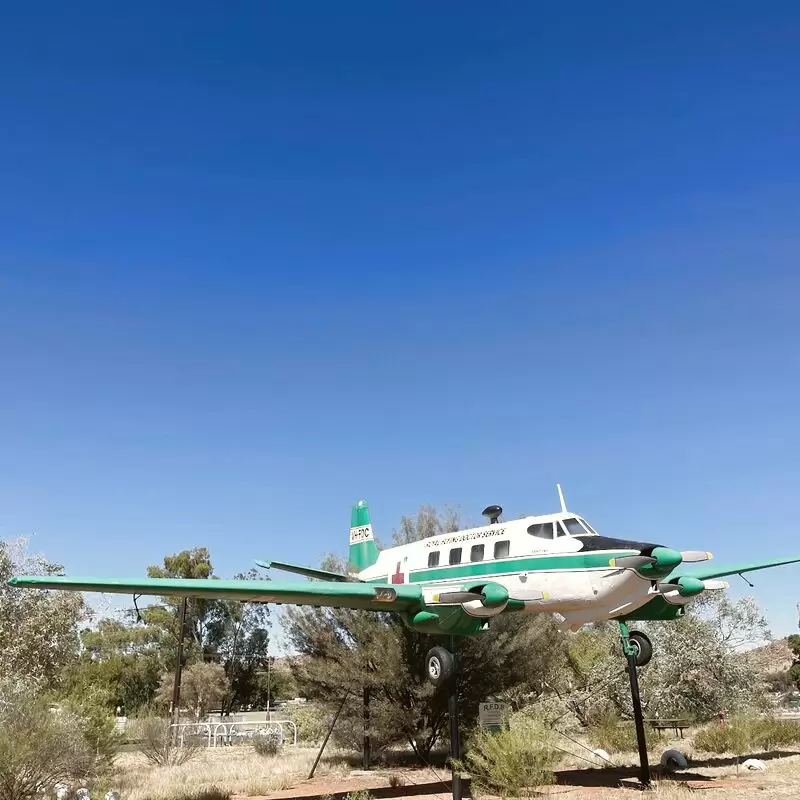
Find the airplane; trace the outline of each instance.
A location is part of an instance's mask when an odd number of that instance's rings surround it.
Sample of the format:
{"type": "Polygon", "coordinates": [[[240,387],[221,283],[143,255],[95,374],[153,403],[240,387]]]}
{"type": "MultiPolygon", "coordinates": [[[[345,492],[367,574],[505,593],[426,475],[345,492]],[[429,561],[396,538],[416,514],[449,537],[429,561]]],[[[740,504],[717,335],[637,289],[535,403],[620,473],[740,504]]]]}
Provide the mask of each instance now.
{"type": "Polygon", "coordinates": [[[54,576],[18,576],[10,579],[11,586],[44,589],[224,599],[251,602],[345,608],[398,613],[409,627],[419,632],[450,637],[451,649],[436,645],[426,654],[427,678],[438,688],[454,675],[454,637],[475,635],[489,628],[492,619],[504,613],[553,613],[562,630],[576,630],[588,623],[615,620],[621,625],[623,652],[631,654],[637,666],[644,666],[652,656],[652,643],[643,631],[628,631],[628,622],[676,619],[685,613],[685,606],[704,592],[728,588],[724,577],[800,561],[798,557],[719,567],[686,568],[687,564],[710,561],[712,554],[704,551],[679,551],[661,544],[619,539],[599,534],[581,515],[568,511],[561,488],[558,484],[560,512],[501,522],[502,507],[495,505],[485,508],[486,525],[437,535],[412,543],[378,550],[367,503],[361,500],[352,508],[349,544],[349,573],[337,573],[275,561],[256,561],[261,568],[277,569],[312,579],[307,581],[110,578],[54,576]]]}

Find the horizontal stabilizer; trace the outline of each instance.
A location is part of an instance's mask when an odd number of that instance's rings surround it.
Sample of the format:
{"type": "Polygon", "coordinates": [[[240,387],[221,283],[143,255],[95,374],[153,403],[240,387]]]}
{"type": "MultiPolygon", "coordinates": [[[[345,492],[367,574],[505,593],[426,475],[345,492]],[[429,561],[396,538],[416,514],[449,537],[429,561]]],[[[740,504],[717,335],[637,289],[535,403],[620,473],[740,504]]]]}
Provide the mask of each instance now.
{"type": "Polygon", "coordinates": [[[347,582],[360,582],[359,579],[353,577],[345,574],[304,567],[276,561],[259,561],[255,563],[261,567],[268,569],[273,568],[315,579],[321,580],[347,582]]]}

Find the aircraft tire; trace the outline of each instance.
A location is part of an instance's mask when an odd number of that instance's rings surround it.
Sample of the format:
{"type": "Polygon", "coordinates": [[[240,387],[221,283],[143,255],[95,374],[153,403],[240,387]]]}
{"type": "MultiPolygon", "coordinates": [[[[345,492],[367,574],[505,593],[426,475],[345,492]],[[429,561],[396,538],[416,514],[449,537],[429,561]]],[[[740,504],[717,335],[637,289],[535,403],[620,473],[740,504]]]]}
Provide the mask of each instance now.
{"type": "Polygon", "coordinates": [[[651,641],[647,635],[640,631],[631,631],[629,640],[631,645],[636,649],[635,662],[637,667],[645,666],[651,660],[653,652],[653,647],[651,641]]]}
{"type": "Polygon", "coordinates": [[[429,650],[426,656],[425,664],[426,674],[430,682],[436,687],[442,686],[450,680],[454,673],[454,660],[453,656],[446,648],[439,646],[435,646],[429,650]]]}

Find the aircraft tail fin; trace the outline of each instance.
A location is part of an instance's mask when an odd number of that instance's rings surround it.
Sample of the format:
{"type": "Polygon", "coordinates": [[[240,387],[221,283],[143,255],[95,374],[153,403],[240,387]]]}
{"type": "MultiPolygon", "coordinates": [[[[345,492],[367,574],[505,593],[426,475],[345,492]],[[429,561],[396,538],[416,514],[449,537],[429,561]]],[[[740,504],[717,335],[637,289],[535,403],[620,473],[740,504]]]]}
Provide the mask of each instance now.
{"type": "Polygon", "coordinates": [[[351,518],[349,556],[349,566],[355,571],[363,570],[377,562],[379,553],[375,540],[370,518],[367,502],[362,500],[352,507],[351,518]]]}

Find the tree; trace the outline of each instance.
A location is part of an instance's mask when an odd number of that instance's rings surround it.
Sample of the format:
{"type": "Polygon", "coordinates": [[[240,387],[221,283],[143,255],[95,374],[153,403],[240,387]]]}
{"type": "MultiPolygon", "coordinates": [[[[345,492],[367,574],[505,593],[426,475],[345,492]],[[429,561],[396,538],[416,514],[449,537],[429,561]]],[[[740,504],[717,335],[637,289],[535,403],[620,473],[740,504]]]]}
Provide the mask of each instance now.
{"type": "MultiPolygon", "coordinates": [[[[223,668],[220,664],[199,662],[189,666],[182,671],[181,690],[181,706],[189,709],[195,721],[203,719],[209,711],[220,708],[223,701],[230,691],[230,684],[223,668]]],[[[173,682],[173,674],[164,673],[155,699],[163,706],[167,706],[172,702],[173,682]]]]}
{"type": "Polygon", "coordinates": [[[42,555],[27,555],[27,540],[21,539],[10,542],[0,542],[0,675],[23,675],[42,684],[52,684],[57,682],[63,668],[74,656],[78,648],[78,624],[87,617],[87,611],[81,595],[68,592],[33,591],[9,586],[7,581],[16,574],[51,575],[64,571],[62,566],[48,561],[42,555]]]}
{"type": "Polygon", "coordinates": [[[800,689],[800,635],[796,634],[793,634],[788,637],[788,643],[794,656],[794,661],[789,670],[789,677],[796,687],[800,689]]]}
{"type": "MultiPolygon", "coordinates": [[[[185,644],[187,660],[202,659],[206,644],[209,630],[215,625],[219,617],[226,614],[224,601],[214,599],[190,598],[187,603],[186,631],[187,640],[185,644]]],[[[176,554],[164,556],[163,567],[152,565],[147,568],[148,577],[156,578],[210,579],[215,578],[208,548],[197,547],[190,550],[184,550],[176,554]]],[[[170,635],[176,644],[179,638],[181,597],[167,596],[162,598],[167,608],[151,605],[142,613],[146,622],[159,627],[170,635]]]]}
{"type": "MultiPolygon", "coordinates": [[[[245,603],[232,601],[219,604],[207,627],[205,644],[207,652],[214,652],[216,658],[222,663],[231,686],[228,709],[259,703],[261,689],[266,687],[265,679],[260,678],[262,672],[266,671],[269,652],[269,606],[261,603],[245,603]]],[[[255,570],[251,569],[246,573],[235,574],[234,579],[255,579],[263,577],[255,570]]]]}
{"type": "Polygon", "coordinates": [[[133,715],[152,701],[171,654],[172,642],[159,627],[135,623],[129,613],[128,620],[100,619],[95,629],[85,629],[80,633],[81,649],[80,656],[68,665],[64,674],[64,689],[67,694],[79,695],[94,687],[102,689],[110,711],[120,707],[126,715],[133,715]]]}
{"type": "MultiPolygon", "coordinates": [[[[373,701],[370,710],[371,743],[378,749],[406,739],[423,760],[447,731],[447,689],[434,689],[426,679],[424,661],[430,647],[441,642],[441,638],[418,633],[406,626],[398,615],[340,609],[302,607],[286,609],[286,634],[300,657],[293,662],[293,671],[301,692],[309,698],[340,700],[347,690],[355,699],[346,707],[336,729],[353,743],[360,738],[361,696],[364,687],[370,688],[373,701]]],[[[551,619],[505,615],[492,620],[490,631],[477,637],[460,639],[457,646],[460,666],[459,699],[463,724],[471,725],[477,717],[479,702],[491,696],[501,696],[520,704],[524,698],[541,690],[544,675],[551,666],[553,651],[536,645],[537,636],[549,644],[558,636],[551,619]]],[[[450,512],[440,518],[432,508],[423,506],[415,518],[403,518],[399,531],[394,531],[394,542],[408,542],[458,528],[458,517],[450,512]]],[[[324,569],[340,571],[345,565],[330,556],[322,565],[324,569]]]]}
{"type": "MultiPolygon", "coordinates": [[[[653,660],[638,672],[644,708],[647,714],[665,717],[684,716],[702,719],[711,718],[723,710],[733,712],[762,707],[766,701],[766,685],[742,648],[746,644],[761,641],[768,633],[764,616],[749,597],[732,604],[727,598],[716,596],[707,599],[695,609],[689,606],[686,614],[674,621],[640,624],[653,641],[655,654],[653,660]]],[[[592,726],[612,713],[628,718],[632,717],[629,681],[622,657],[618,631],[615,622],[587,627],[568,637],[566,665],[552,688],[582,726],[592,726]]]]}

